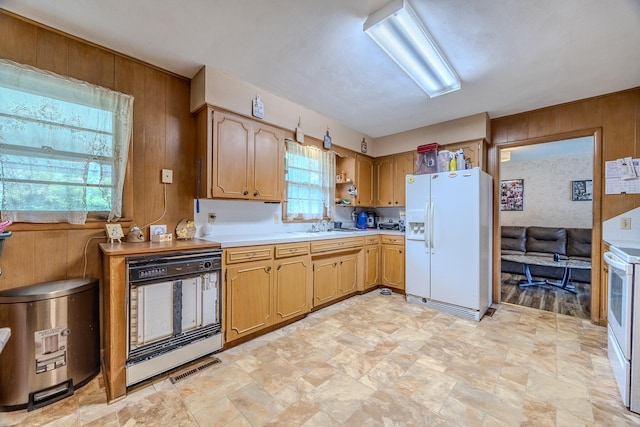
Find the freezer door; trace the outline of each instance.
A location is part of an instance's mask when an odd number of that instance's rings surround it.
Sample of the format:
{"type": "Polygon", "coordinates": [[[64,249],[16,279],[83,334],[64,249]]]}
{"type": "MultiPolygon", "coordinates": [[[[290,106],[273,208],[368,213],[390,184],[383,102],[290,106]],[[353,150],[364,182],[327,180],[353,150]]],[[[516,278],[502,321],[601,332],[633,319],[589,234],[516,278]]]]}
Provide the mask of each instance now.
{"type": "Polygon", "coordinates": [[[430,228],[433,232],[431,252],[431,296],[433,300],[468,308],[478,310],[480,286],[479,267],[480,258],[479,249],[480,216],[479,209],[479,181],[476,169],[448,174],[441,174],[431,182],[431,201],[433,205],[430,228]]]}
{"type": "Polygon", "coordinates": [[[406,211],[421,211],[425,210],[430,197],[430,177],[433,175],[406,175],[405,180],[405,206],[406,211]]]}
{"type": "Polygon", "coordinates": [[[426,299],[430,299],[430,259],[427,246],[424,241],[410,240],[405,240],[405,291],[407,295],[412,295],[426,299]]]}

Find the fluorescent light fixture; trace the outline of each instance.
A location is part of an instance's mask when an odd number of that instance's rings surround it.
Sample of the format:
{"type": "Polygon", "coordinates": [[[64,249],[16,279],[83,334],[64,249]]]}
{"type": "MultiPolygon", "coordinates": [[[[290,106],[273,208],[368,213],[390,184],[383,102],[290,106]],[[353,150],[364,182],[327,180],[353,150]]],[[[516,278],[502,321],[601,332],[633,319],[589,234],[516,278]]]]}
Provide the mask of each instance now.
{"type": "Polygon", "coordinates": [[[511,157],[511,152],[503,149],[503,150],[500,151],[500,161],[502,162],[506,162],[510,161],[511,157]]]}
{"type": "Polygon", "coordinates": [[[460,82],[457,76],[410,5],[406,0],[394,0],[370,15],[364,23],[363,29],[423,90],[431,97],[442,95],[460,89],[460,82]]]}

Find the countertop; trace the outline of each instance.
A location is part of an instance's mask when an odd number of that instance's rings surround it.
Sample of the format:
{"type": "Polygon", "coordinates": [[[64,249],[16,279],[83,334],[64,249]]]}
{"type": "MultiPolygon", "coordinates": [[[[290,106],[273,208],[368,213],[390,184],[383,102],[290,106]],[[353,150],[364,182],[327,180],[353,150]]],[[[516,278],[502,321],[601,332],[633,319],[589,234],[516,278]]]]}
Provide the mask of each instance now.
{"type": "Polygon", "coordinates": [[[404,232],[393,230],[365,229],[367,230],[349,231],[335,231],[313,232],[298,231],[290,232],[282,232],[259,234],[247,234],[219,235],[207,237],[210,241],[219,243],[223,249],[227,248],[254,245],[274,244],[331,239],[351,237],[362,237],[374,235],[391,235],[404,236],[404,232]]]}
{"type": "Polygon", "coordinates": [[[609,240],[603,240],[611,246],[621,247],[632,248],[640,248],[640,241],[630,240],[620,240],[613,239],[609,240]]]}
{"type": "Polygon", "coordinates": [[[170,242],[153,242],[149,241],[137,243],[116,242],[114,243],[102,243],[99,245],[102,252],[106,255],[112,256],[119,255],[134,255],[147,254],[180,250],[189,250],[216,249],[220,248],[220,243],[215,242],[202,239],[194,238],[195,239],[177,240],[173,240],[170,242]]]}
{"type": "Polygon", "coordinates": [[[135,255],[182,250],[191,250],[225,248],[259,245],[287,243],[353,237],[362,237],[374,235],[389,235],[404,236],[404,232],[393,230],[365,229],[367,230],[310,232],[302,231],[241,234],[219,235],[183,240],[174,240],[170,242],[152,242],[148,241],[139,243],[103,243],[99,245],[102,252],[107,256],[122,255],[135,255]]]}

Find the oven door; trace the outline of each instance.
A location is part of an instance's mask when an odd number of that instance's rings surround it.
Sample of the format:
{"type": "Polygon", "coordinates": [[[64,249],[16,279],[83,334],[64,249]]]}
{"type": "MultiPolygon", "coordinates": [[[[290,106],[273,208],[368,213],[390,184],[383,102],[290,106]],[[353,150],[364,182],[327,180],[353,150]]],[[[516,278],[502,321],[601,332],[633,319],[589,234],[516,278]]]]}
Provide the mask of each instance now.
{"type": "Polygon", "coordinates": [[[130,290],[130,351],[154,342],[171,337],[174,332],[174,281],[165,281],[137,286],[132,286],[130,290]]]}
{"type": "Polygon", "coordinates": [[[626,360],[630,360],[631,352],[631,331],[633,272],[633,265],[625,262],[615,255],[607,251],[604,255],[605,262],[609,265],[608,282],[608,320],[609,330],[614,336],[626,360]]]}

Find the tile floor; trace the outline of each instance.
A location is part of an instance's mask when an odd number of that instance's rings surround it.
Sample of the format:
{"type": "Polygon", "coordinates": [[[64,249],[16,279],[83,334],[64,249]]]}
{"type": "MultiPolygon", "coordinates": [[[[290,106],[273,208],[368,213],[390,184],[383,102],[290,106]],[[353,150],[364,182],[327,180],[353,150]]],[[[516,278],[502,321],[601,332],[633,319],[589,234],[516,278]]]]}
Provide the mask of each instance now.
{"type": "Polygon", "coordinates": [[[114,404],[107,405],[101,375],[68,398],[32,412],[20,411],[0,414],[0,425],[95,426],[396,426],[625,426],[640,425],[640,417],[627,411],[622,405],[606,354],[606,330],[583,319],[512,305],[500,305],[493,316],[477,322],[406,303],[401,295],[384,296],[375,291],[347,300],[312,314],[299,322],[217,355],[222,362],[173,384],[167,379],[139,389],[114,404]]]}

